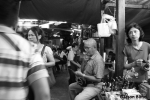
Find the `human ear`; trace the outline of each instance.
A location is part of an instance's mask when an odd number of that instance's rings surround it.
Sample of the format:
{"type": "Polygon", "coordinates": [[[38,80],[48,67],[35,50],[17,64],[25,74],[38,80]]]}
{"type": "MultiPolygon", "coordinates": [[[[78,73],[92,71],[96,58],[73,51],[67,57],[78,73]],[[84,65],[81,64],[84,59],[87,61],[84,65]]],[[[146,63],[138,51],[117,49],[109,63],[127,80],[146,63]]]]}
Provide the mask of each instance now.
{"type": "Polygon", "coordinates": [[[39,41],[42,37],[40,34],[38,37],[38,39],[39,41]]]}

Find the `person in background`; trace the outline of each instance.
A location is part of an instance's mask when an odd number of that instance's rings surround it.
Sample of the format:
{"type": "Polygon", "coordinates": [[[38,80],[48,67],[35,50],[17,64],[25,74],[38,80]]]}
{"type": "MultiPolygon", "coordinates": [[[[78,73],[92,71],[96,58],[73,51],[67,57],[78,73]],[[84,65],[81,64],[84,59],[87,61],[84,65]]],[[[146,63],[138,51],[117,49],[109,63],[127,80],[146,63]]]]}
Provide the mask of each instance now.
{"type": "Polygon", "coordinates": [[[61,66],[62,64],[62,60],[64,60],[60,57],[61,49],[59,48],[55,49],[57,48],[53,49],[53,50],[55,53],[54,52],[54,57],[56,62],[55,65],[57,72],[60,72],[61,68],[60,64],[61,66]]]}
{"type": "Polygon", "coordinates": [[[106,62],[110,62],[109,63],[114,61],[115,59],[115,53],[114,53],[111,51],[109,51],[108,56],[106,60],[106,62]]]}
{"type": "Polygon", "coordinates": [[[77,70],[77,66],[73,66],[78,63],[75,62],[75,60],[77,56],[76,57],[76,52],[77,52],[79,48],[77,43],[73,43],[71,48],[70,49],[70,50],[68,54],[67,61],[68,59],[67,66],[68,64],[68,69],[72,69],[67,71],[69,71],[70,78],[69,79],[69,84],[70,84],[76,81],[76,79],[74,73],[73,74],[71,70],[77,71],[75,70],[77,70]]]}
{"type": "Polygon", "coordinates": [[[82,78],[85,80],[86,80],[86,85],[83,86],[77,82],[73,83],[69,85],[69,92],[70,100],[89,100],[96,96],[98,94],[99,94],[102,88],[102,82],[101,82],[104,75],[104,67],[105,67],[103,59],[99,52],[97,50],[97,45],[96,41],[92,38],[90,38],[84,41],[84,46],[85,52],[87,56],[85,61],[84,66],[81,66],[81,70],[76,71],[75,74],[77,77],[82,78]]]}
{"type": "Polygon", "coordinates": [[[50,91],[47,79],[48,75],[49,76],[47,71],[44,65],[43,59],[41,57],[38,53],[34,53],[34,51],[31,46],[29,42],[19,35],[13,30],[17,24],[18,20],[18,14],[19,0],[1,0],[0,3],[0,53],[0,100],[27,100],[28,88],[28,86],[31,86],[33,90],[35,96],[35,100],[50,100],[50,91]]]}
{"type": "Polygon", "coordinates": [[[27,35],[28,35],[28,39],[29,41],[34,43],[36,44],[35,51],[36,52],[40,54],[42,55],[40,56],[42,56],[45,63],[45,65],[49,73],[49,81],[51,86],[53,86],[56,81],[54,76],[53,73],[52,67],[55,66],[55,60],[53,54],[53,52],[50,47],[46,46],[43,44],[42,44],[44,41],[44,34],[43,30],[39,27],[32,27],[29,31],[27,35]]]}
{"type": "Polygon", "coordinates": [[[129,44],[126,44],[124,48],[123,53],[125,57],[124,66],[125,69],[129,70],[129,73],[127,73],[127,79],[130,83],[130,87],[134,87],[133,86],[137,89],[139,89],[139,84],[140,84],[144,81],[148,79],[148,72],[147,74],[148,69],[143,67],[145,64],[142,62],[148,62],[148,63],[150,62],[148,54],[149,56],[150,52],[150,44],[146,42],[142,41],[143,37],[144,37],[144,33],[141,27],[136,23],[131,23],[126,29],[127,43],[129,44]]]}
{"type": "Polygon", "coordinates": [[[109,79],[106,81],[112,81],[112,80],[114,77],[115,71],[115,67],[114,69],[115,65],[114,67],[115,62],[114,64],[115,60],[115,53],[113,51],[109,51],[108,56],[105,63],[105,74],[104,79],[109,79]]]}
{"type": "Polygon", "coordinates": [[[60,54],[61,59],[62,57],[62,67],[61,65],[63,71],[64,68],[64,70],[67,69],[67,56],[65,48],[64,50],[63,48],[60,54]]]}

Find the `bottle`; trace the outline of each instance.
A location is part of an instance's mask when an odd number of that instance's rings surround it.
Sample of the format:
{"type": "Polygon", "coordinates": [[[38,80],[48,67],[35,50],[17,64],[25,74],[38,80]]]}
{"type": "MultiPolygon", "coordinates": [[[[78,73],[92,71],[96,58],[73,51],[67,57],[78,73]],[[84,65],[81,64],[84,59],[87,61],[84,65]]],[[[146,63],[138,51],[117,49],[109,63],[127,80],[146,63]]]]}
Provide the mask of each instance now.
{"type": "Polygon", "coordinates": [[[115,59],[112,64],[113,65],[113,69],[115,72],[115,59]]]}
{"type": "Polygon", "coordinates": [[[114,91],[115,89],[115,79],[112,80],[111,91],[114,91]]]}
{"type": "Polygon", "coordinates": [[[119,91],[120,90],[119,87],[119,81],[118,77],[116,77],[115,86],[115,91],[119,91]]]}

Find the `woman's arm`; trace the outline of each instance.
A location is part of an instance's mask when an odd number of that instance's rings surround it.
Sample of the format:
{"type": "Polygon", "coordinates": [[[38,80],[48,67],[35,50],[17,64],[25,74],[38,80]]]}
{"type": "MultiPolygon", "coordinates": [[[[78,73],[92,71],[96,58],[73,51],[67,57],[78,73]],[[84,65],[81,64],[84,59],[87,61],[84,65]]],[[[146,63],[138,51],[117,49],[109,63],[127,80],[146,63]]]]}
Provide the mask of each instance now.
{"type": "Polygon", "coordinates": [[[55,60],[53,54],[53,53],[50,47],[46,47],[46,49],[45,47],[46,51],[47,63],[45,63],[46,68],[47,67],[51,67],[55,66],[55,60]]]}
{"type": "Polygon", "coordinates": [[[55,66],[55,60],[53,55],[48,54],[46,55],[48,62],[46,63],[45,64],[46,67],[51,67],[55,66]]]}
{"type": "Polygon", "coordinates": [[[130,69],[135,66],[136,66],[136,62],[128,63],[127,62],[127,57],[125,55],[124,60],[124,68],[126,69],[130,69]]]}

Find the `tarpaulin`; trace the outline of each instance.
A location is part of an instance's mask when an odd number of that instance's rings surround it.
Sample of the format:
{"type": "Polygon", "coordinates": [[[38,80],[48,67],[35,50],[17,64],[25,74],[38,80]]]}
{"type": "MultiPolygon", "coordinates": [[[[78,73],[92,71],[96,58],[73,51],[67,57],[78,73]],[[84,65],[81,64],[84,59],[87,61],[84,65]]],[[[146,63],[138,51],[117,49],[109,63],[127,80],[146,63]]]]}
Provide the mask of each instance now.
{"type": "Polygon", "coordinates": [[[65,21],[73,23],[86,24],[90,24],[90,25],[99,23],[100,21],[100,0],[35,0],[27,1],[29,0],[25,1],[27,0],[21,2],[20,11],[19,17],[23,19],[23,18],[30,19],[48,20],[49,21],[65,21]]]}

